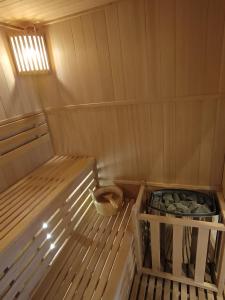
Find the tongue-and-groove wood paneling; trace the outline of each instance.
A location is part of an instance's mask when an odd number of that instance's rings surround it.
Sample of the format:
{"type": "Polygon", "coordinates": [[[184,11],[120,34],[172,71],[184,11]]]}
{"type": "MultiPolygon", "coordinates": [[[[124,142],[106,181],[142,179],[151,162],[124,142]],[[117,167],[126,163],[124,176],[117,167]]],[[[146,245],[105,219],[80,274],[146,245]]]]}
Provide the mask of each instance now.
{"type": "Polygon", "coordinates": [[[58,153],[72,153],[87,154],[96,156],[102,169],[101,176],[109,178],[142,179],[157,182],[172,182],[184,184],[215,185],[221,184],[225,144],[225,122],[224,118],[225,108],[225,71],[224,56],[225,52],[224,37],[225,4],[224,0],[186,0],[182,1],[168,0],[142,0],[138,1],[124,0],[104,7],[98,10],[49,27],[49,41],[55,64],[55,75],[39,79],[39,83],[45,108],[48,113],[55,147],[58,153]]]}
{"type": "Polygon", "coordinates": [[[48,23],[60,19],[85,11],[113,2],[118,0],[54,0],[56,1],[48,0],[21,0],[19,1],[15,0],[0,0],[0,21],[7,23],[19,23],[23,22],[34,23],[48,23]]]}

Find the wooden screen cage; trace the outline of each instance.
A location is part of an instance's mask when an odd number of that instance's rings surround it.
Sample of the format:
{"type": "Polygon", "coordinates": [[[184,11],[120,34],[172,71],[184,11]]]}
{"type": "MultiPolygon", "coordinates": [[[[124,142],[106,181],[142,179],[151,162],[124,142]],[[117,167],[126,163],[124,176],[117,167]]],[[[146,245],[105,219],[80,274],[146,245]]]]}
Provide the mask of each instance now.
{"type": "Polygon", "coordinates": [[[225,0],[0,0],[0,299],[5,300],[225,300],[225,0]]]}

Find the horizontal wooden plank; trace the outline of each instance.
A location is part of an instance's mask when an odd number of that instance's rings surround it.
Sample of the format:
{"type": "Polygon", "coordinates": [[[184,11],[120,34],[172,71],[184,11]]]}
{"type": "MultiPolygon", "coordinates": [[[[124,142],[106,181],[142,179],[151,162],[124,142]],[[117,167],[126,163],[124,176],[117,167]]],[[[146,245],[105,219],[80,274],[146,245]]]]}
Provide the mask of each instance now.
{"type": "Polygon", "coordinates": [[[143,273],[148,274],[153,276],[162,278],[168,280],[172,280],[174,281],[183,283],[188,285],[195,286],[200,288],[207,289],[212,291],[217,292],[217,288],[215,284],[205,282],[203,283],[196,282],[195,280],[184,276],[180,276],[178,277],[173,275],[169,273],[163,272],[157,272],[147,268],[142,268],[141,270],[143,273]]]}
{"type": "Polygon", "coordinates": [[[45,122],[45,117],[44,113],[40,113],[35,115],[34,115],[24,118],[16,120],[17,121],[12,121],[8,123],[0,125],[0,136],[2,136],[7,135],[11,133],[18,132],[23,129],[33,125],[38,124],[45,122]]]}
{"type": "Polygon", "coordinates": [[[48,132],[48,127],[46,123],[44,123],[38,127],[31,129],[28,130],[11,137],[4,140],[0,141],[0,152],[2,153],[6,151],[10,151],[11,148],[15,148],[19,146],[20,144],[25,143],[31,139],[36,137],[36,138],[45,134],[48,132]]]}
{"type": "Polygon", "coordinates": [[[194,185],[190,185],[173,183],[157,182],[152,181],[134,180],[117,179],[113,181],[116,183],[116,184],[136,186],[140,186],[141,184],[145,184],[147,189],[150,189],[150,191],[152,187],[153,189],[158,188],[173,188],[184,189],[212,191],[219,191],[221,190],[221,186],[212,186],[194,185]]]}
{"type": "MultiPolygon", "coordinates": [[[[48,223],[48,230],[45,230],[41,229],[41,231],[37,236],[31,237],[31,242],[30,244],[24,252],[16,259],[16,263],[14,261],[12,266],[8,266],[9,268],[8,272],[6,274],[0,281],[0,291],[3,290],[4,286],[8,286],[11,281],[16,279],[20,272],[22,272],[23,268],[29,263],[30,259],[40,246],[46,238],[46,234],[51,231],[54,227],[60,220],[62,218],[62,214],[60,211],[52,221],[48,223]]],[[[42,223],[41,225],[40,223],[40,229],[41,227],[42,223]]],[[[16,248],[15,251],[16,253],[16,248]]]]}
{"type": "Polygon", "coordinates": [[[4,155],[0,156],[0,166],[4,165],[5,164],[11,160],[16,158],[21,155],[25,154],[25,153],[33,148],[38,146],[42,144],[50,141],[50,137],[49,134],[45,134],[37,139],[16,149],[11,151],[8,153],[4,155]]]}
{"type": "Polygon", "coordinates": [[[40,110],[36,110],[38,111],[30,112],[32,113],[21,114],[14,117],[5,119],[0,121],[0,126],[15,122],[22,119],[26,119],[32,117],[32,118],[38,115],[42,114],[44,113],[40,110]]]}
{"type": "Polygon", "coordinates": [[[138,101],[134,99],[120,100],[110,101],[110,100],[102,102],[96,102],[96,103],[90,99],[90,103],[74,104],[64,106],[52,107],[47,107],[44,109],[45,113],[56,113],[63,110],[63,111],[81,109],[99,108],[104,107],[124,106],[131,105],[137,105],[137,106],[145,104],[154,103],[164,103],[164,102],[168,103],[168,101],[175,101],[179,102],[184,101],[182,102],[194,101],[209,100],[213,101],[216,99],[220,98],[220,94],[211,94],[213,95],[209,95],[187,96],[182,97],[164,98],[155,98],[157,97],[151,98],[147,101],[144,99],[138,101]]]}
{"type": "Polygon", "coordinates": [[[139,213],[137,216],[139,220],[148,221],[155,221],[161,223],[169,224],[174,225],[188,226],[192,227],[209,229],[210,230],[214,230],[225,231],[225,227],[224,224],[212,222],[200,221],[190,220],[186,219],[184,220],[179,218],[164,216],[153,215],[149,214],[139,213]]]}

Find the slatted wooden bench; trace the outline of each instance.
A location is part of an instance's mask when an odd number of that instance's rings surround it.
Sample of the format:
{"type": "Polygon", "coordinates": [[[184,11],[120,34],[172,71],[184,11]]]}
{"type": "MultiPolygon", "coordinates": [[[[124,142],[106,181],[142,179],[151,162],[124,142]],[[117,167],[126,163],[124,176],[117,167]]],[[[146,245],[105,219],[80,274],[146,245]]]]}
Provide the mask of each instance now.
{"type": "Polygon", "coordinates": [[[94,161],[92,158],[78,158],[61,156],[57,156],[8,189],[0,195],[0,272],[1,276],[0,285],[1,296],[5,299],[12,299],[17,295],[19,296],[22,292],[26,294],[22,299],[28,299],[29,292],[45,273],[48,266],[59,250],[70,237],[72,233],[74,226],[77,226],[86,210],[90,206],[91,202],[88,192],[88,188],[93,189],[96,184],[93,171],[94,161]]]}
{"type": "Polygon", "coordinates": [[[39,300],[44,299],[125,299],[129,296],[129,284],[131,284],[134,270],[134,263],[133,254],[131,246],[132,237],[130,219],[133,202],[129,201],[124,206],[122,210],[118,215],[111,217],[103,217],[97,214],[94,207],[92,205],[82,221],[75,231],[72,237],[56,260],[47,276],[33,294],[33,299],[39,300]],[[125,293],[128,294],[124,297],[125,293]]]}
{"type": "MultiPolygon", "coordinates": [[[[124,290],[128,295],[134,271],[134,260],[132,248],[133,237],[130,227],[130,215],[133,202],[127,202],[120,214],[110,218],[97,215],[89,193],[89,189],[95,190],[97,184],[95,164],[95,159],[87,157],[55,156],[12,185],[0,194],[0,299],[47,299],[61,299],[65,296],[69,299],[74,297],[90,299],[94,293],[94,299],[100,299],[103,295],[108,299],[117,299],[118,295],[124,299],[124,290]]],[[[4,166],[14,160],[19,160],[33,153],[37,147],[50,140],[47,125],[43,114],[39,114],[24,118],[20,118],[6,124],[0,124],[0,166],[4,166]]]]}

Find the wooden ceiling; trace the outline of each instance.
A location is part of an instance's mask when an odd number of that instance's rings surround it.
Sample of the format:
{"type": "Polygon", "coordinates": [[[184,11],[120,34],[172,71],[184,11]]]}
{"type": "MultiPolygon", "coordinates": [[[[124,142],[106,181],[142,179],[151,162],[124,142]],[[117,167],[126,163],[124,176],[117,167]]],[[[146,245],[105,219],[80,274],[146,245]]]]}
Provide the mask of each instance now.
{"type": "Polygon", "coordinates": [[[0,0],[0,22],[11,24],[23,25],[27,23],[48,23],[59,20],[71,15],[78,14],[85,11],[116,1],[117,0],[0,0]]]}

